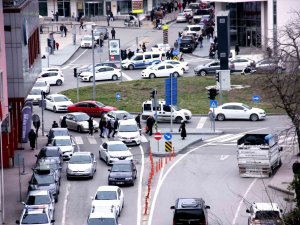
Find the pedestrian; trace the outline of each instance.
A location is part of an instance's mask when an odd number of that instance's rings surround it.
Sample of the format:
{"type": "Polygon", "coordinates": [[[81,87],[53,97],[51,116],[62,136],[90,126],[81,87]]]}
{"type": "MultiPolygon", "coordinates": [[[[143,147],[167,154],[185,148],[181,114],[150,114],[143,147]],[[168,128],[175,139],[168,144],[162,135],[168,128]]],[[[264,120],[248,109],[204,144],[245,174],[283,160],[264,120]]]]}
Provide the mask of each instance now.
{"type": "Polygon", "coordinates": [[[63,29],[64,25],[62,24],[61,23],[59,30],[60,28],[61,36],[62,37],[63,37],[64,27],[63,29]]]}
{"type": "Polygon", "coordinates": [[[176,40],[174,44],[174,49],[178,49],[179,45],[178,40],[176,40]]]}
{"type": "Polygon", "coordinates": [[[61,128],[67,128],[66,116],[63,116],[63,118],[61,122],[61,128]]]}
{"type": "Polygon", "coordinates": [[[272,49],[269,47],[266,48],[266,49],[268,57],[271,58],[272,54],[272,49]]]}
{"type": "Polygon", "coordinates": [[[240,49],[238,44],[236,44],[235,47],[235,51],[236,55],[239,55],[240,49]]]}
{"type": "Polygon", "coordinates": [[[55,15],[53,11],[51,11],[51,20],[53,23],[55,16],[55,15]]]}
{"type": "Polygon", "coordinates": [[[106,17],[107,22],[107,26],[110,26],[110,22],[109,24],[110,20],[110,16],[109,13],[106,17]]]}
{"type": "Polygon", "coordinates": [[[148,134],[148,132],[150,137],[153,133],[153,126],[155,122],[154,118],[150,115],[147,119],[146,122],[147,127],[145,128],[147,128],[146,133],[147,134],[148,134]]]}
{"type": "Polygon", "coordinates": [[[90,117],[88,121],[89,134],[92,135],[93,135],[94,128],[93,117],[90,117]]]}
{"type": "Polygon", "coordinates": [[[53,121],[52,128],[58,128],[59,126],[57,122],[55,121],[53,121]]]}
{"type": "Polygon", "coordinates": [[[115,36],[116,32],[114,28],[113,27],[111,31],[112,39],[115,39],[115,36]]]}
{"type": "Polygon", "coordinates": [[[141,115],[139,112],[135,118],[135,120],[139,128],[141,129],[140,115],[141,115]]]}
{"type": "Polygon", "coordinates": [[[102,115],[99,123],[100,135],[98,135],[102,138],[104,138],[103,134],[104,132],[104,130],[106,126],[106,118],[102,115]]]}
{"type": "Polygon", "coordinates": [[[181,2],[179,0],[178,5],[179,12],[181,12],[182,6],[181,2]]]}
{"type": "Polygon", "coordinates": [[[203,38],[202,34],[201,34],[198,39],[199,44],[200,48],[203,48],[203,38]]]}
{"type": "Polygon", "coordinates": [[[142,47],[142,51],[145,52],[146,52],[146,48],[145,41],[142,46],[140,47],[142,47]]]}
{"type": "Polygon", "coordinates": [[[110,21],[114,21],[114,16],[112,12],[111,10],[109,14],[110,14],[110,21]]]}
{"type": "Polygon", "coordinates": [[[166,53],[166,59],[169,60],[171,59],[170,55],[170,51],[169,49],[166,53]]]}
{"type": "Polygon", "coordinates": [[[104,36],[102,32],[100,34],[100,47],[103,47],[104,40],[104,36]]]}
{"type": "Polygon", "coordinates": [[[83,29],[83,17],[81,17],[80,20],[80,24],[79,28],[83,29]]]}
{"type": "Polygon", "coordinates": [[[64,24],[63,29],[65,37],[67,36],[67,28],[64,24]]]}
{"type": "Polygon", "coordinates": [[[36,134],[32,128],[28,134],[28,138],[30,143],[31,150],[34,150],[35,149],[36,139],[36,134]]]}
{"type": "Polygon", "coordinates": [[[112,137],[114,137],[118,130],[119,124],[119,120],[117,117],[115,121],[114,120],[113,128],[113,132],[112,137]]]}
{"type": "Polygon", "coordinates": [[[179,130],[179,131],[181,134],[182,140],[184,140],[186,138],[187,134],[186,135],[185,121],[183,120],[182,119],[181,124],[179,130]]]}
{"type": "Polygon", "coordinates": [[[56,22],[58,22],[59,14],[57,11],[55,14],[55,18],[56,22]]]}
{"type": "Polygon", "coordinates": [[[152,9],[150,15],[151,22],[153,22],[154,18],[154,9],[152,9]]]}
{"type": "Polygon", "coordinates": [[[107,122],[106,129],[107,127],[107,138],[110,138],[110,134],[112,133],[113,128],[111,119],[110,118],[107,122]]]}
{"type": "Polygon", "coordinates": [[[60,49],[59,48],[59,43],[57,42],[55,43],[56,47],[56,50],[60,49]]]}

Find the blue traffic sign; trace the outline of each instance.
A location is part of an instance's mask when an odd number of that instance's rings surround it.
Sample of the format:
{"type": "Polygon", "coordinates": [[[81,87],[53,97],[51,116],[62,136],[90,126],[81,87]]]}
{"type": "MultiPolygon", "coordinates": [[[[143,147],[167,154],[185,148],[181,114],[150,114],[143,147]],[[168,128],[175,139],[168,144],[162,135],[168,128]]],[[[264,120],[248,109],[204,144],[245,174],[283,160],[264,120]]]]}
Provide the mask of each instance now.
{"type": "Polygon", "coordinates": [[[118,92],[116,94],[116,99],[119,100],[121,99],[121,94],[122,93],[118,92]]]}
{"type": "Polygon", "coordinates": [[[253,95],[255,96],[252,96],[252,101],[255,102],[260,102],[261,101],[261,97],[257,95],[253,95]]]}
{"type": "Polygon", "coordinates": [[[217,108],[218,106],[218,101],[216,100],[210,100],[210,108],[217,108]]]}
{"type": "Polygon", "coordinates": [[[168,141],[172,139],[172,134],[168,132],[164,134],[164,138],[168,141]]]}

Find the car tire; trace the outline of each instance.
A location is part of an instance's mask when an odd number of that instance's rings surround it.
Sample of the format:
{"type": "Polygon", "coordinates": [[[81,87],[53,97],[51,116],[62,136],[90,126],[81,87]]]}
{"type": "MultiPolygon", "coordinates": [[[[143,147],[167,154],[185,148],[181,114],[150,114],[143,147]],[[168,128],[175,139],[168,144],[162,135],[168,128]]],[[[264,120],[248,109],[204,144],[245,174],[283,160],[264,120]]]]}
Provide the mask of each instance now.
{"type": "Polygon", "coordinates": [[[149,76],[150,79],[154,79],[156,77],[155,74],[151,73],[149,76]]]}
{"type": "Polygon", "coordinates": [[[133,65],[129,65],[128,68],[129,70],[133,70],[134,68],[134,66],[133,65]]]}
{"type": "Polygon", "coordinates": [[[179,116],[175,118],[175,122],[178,123],[182,123],[180,122],[184,119],[183,118],[179,116]]]}
{"type": "Polygon", "coordinates": [[[216,117],[218,121],[224,121],[225,119],[225,115],[221,113],[216,116],[218,117],[216,117]]]}
{"type": "Polygon", "coordinates": [[[207,74],[208,73],[204,70],[201,70],[199,73],[200,76],[206,76],[207,74]]]}
{"type": "Polygon", "coordinates": [[[93,78],[92,75],[89,79],[89,82],[93,82],[93,78]]]}
{"type": "Polygon", "coordinates": [[[77,132],[82,133],[82,129],[81,126],[77,126],[77,132]]]}
{"type": "Polygon", "coordinates": [[[257,114],[251,114],[250,116],[250,120],[253,121],[258,121],[259,118],[257,114]]]}
{"type": "Polygon", "coordinates": [[[178,76],[179,78],[179,73],[178,72],[174,72],[173,75],[173,77],[177,78],[178,76]]]}
{"type": "Polygon", "coordinates": [[[56,107],[54,106],[53,108],[53,112],[56,113],[57,111],[56,107]]]}
{"type": "Polygon", "coordinates": [[[109,166],[109,162],[108,157],[106,157],[105,161],[108,166],[109,166]]]}
{"type": "Polygon", "coordinates": [[[113,75],[112,78],[113,82],[114,81],[118,80],[118,76],[117,75],[113,75]]]}
{"type": "Polygon", "coordinates": [[[60,79],[56,81],[56,85],[59,86],[61,86],[63,82],[62,83],[62,79],[61,81],[60,79]]]}

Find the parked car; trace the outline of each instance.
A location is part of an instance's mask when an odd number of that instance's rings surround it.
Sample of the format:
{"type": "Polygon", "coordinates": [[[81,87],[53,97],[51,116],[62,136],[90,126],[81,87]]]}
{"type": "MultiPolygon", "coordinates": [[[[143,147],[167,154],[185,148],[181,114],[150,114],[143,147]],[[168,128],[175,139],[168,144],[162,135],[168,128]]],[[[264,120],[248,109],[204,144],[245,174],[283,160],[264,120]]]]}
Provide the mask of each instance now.
{"type": "Polygon", "coordinates": [[[47,135],[48,139],[47,144],[50,144],[52,141],[54,137],[59,136],[65,136],[69,137],[70,135],[70,134],[67,128],[51,128],[48,134],[47,135]]]}
{"type": "Polygon", "coordinates": [[[47,81],[50,85],[54,85],[61,86],[63,84],[64,80],[64,76],[62,72],[60,71],[42,71],[39,75],[37,81],[47,81]]]}
{"type": "Polygon", "coordinates": [[[116,210],[114,206],[106,205],[108,206],[93,206],[87,220],[87,225],[99,225],[97,224],[104,225],[121,225],[119,224],[118,223],[118,216],[116,210]]]}
{"type": "Polygon", "coordinates": [[[175,60],[165,60],[162,62],[166,63],[171,64],[182,69],[183,72],[188,72],[189,70],[189,66],[188,62],[181,61],[175,60]]]}
{"type": "Polygon", "coordinates": [[[59,147],[51,146],[45,146],[43,147],[42,147],[38,154],[39,155],[34,155],[37,157],[37,161],[35,162],[38,162],[43,159],[50,159],[55,160],[61,167],[63,163],[63,160],[62,153],[59,147]]]}
{"type": "Polygon", "coordinates": [[[209,74],[215,74],[217,70],[220,70],[220,62],[219,60],[216,60],[212,61],[208,63],[196,66],[194,69],[194,71],[195,75],[205,76],[209,74]]]}
{"type": "Polygon", "coordinates": [[[123,142],[127,145],[139,145],[141,142],[140,128],[138,126],[135,120],[121,120],[119,123],[118,131],[117,136],[119,139],[119,140],[123,142]]]}
{"type": "Polygon", "coordinates": [[[187,22],[186,15],[184,12],[179,12],[181,13],[178,13],[176,20],[177,23],[183,22],[187,22]]]}
{"type": "Polygon", "coordinates": [[[149,78],[151,79],[159,77],[169,77],[172,72],[173,76],[174,77],[178,77],[183,75],[183,71],[181,68],[168,63],[162,62],[148,67],[141,72],[142,78],[149,78]]]}
{"type": "Polygon", "coordinates": [[[183,12],[185,15],[186,17],[188,15],[193,16],[193,10],[189,8],[185,8],[183,11],[183,12]]]}
{"type": "Polygon", "coordinates": [[[47,206],[28,206],[24,207],[23,211],[19,220],[16,220],[16,224],[23,225],[28,225],[32,224],[41,225],[53,225],[55,221],[53,216],[49,209],[48,210],[47,206]]]}
{"type": "Polygon", "coordinates": [[[90,152],[75,152],[70,159],[68,163],[66,171],[67,177],[67,179],[78,177],[87,177],[92,179],[96,171],[97,164],[96,159],[94,154],[90,152]]]}
{"type": "Polygon", "coordinates": [[[171,49],[170,45],[169,44],[157,43],[159,44],[154,44],[156,45],[152,46],[151,51],[155,52],[156,51],[160,51],[165,53],[171,49]]]}
{"type": "Polygon", "coordinates": [[[74,138],[71,136],[57,136],[55,137],[54,137],[51,143],[52,146],[56,146],[60,147],[61,151],[62,151],[63,159],[65,160],[69,160],[72,156],[74,152],[80,151],[80,147],[79,146],[76,142],[74,138]]]}
{"type": "Polygon", "coordinates": [[[243,70],[247,67],[249,66],[251,67],[255,67],[255,61],[251,59],[247,58],[244,58],[238,57],[234,59],[231,59],[229,62],[230,70],[235,72],[238,71],[239,71],[239,72],[243,70]]]}
{"type": "Polygon", "coordinates": [[[96,40],[94,36],[94,40],[92,40],[92,35],[84,35],[81,39],[81,40],[80,44],[81,48],[93,48],[93,45],[95,48],[96,44],[96,40]]]}
{"type": "Polygon", "coordinates": [[[54,159],[48,158],[42,158],[38,160],[37,160],[36,164],[34,168],[35,170],[38,169],[49,169],[53,172],[55,179],[56,183],[57,181],[60,186],[61,174],[62,165],[54,159]]]}
{"type": "Polygon", "coordinates": [[[104,38],[105,40],[109,38],[109,33],[107,28],[105,27],[96,27],[98,26],[94,27],[94,35],[99,38],[100,38],[100,34],[101,32],[104,36],[104,38]]]}
{"type": "Polygon", "coordinates": [[[257,62],[255,67],[256,71],[256,73],[269,73],[280,72],[286,70],[286,65],[280,59],[272,58],[266,58],[268,59],[263,59],[257,62]]]}
{"type": "Polygon", "coordinates": [[[210,206],[206,205],[204,200],[201,198],[179,198],[175,201],[175,205],[170,207],[173,211],[173,224],[176,225],[191,224],[195,224],[208,225],[208,216],[207,209],[210,209],[210,206]]]}
{"type": "MultiPolygon", "coordinates": [[[[55,200],[53,196],[49,190],[33,190],[28,192],[25,202],[22,202],[26,209],[26,206],[31,206],[29,207],[38,206],[46,206],[49,210],[50,213],[53,214],[55,209],[54,207],[55,205],[55,200]]],[[[51,215],[52,217],[54,216],[52,215],[51,215]]]]}
{"type": "Polygon", "coordinates": [[[107,106],[102,103],[98,101],[82,101],[69,106],[68,105],[67,111],[70,112],[84,112],[88,114],[90,116],[96,117],[100,117],[103,113],[106,113],[113,110],[116,110],[117,108],[111,106],[107,106]]]}
{"type": "Polygon", "coordinates": [[[126,185],[124,184],[134,185],[134,183],[137,177],[137,170],[133,160],[120,160],[122,161],[117,161],[113,163],[111,169],[109,169],[110,172],[108,176],[108,184],[111,185],[126,185]]]}
{"type": "Polygon", "coordinates": [[[118,216],[120,216],[122,209],[124,205],[124,196],[123,192],[121,188],[117,186],[99,186],[94,196],[93,197],[92,203],[92,207],[104,206],[111,205],[109,206],[114,206],[116,210],[118,216]]]}
{"type": "Polygon", "coordinates": [[[57,112],[63,111],[67,111],[67,108],[68,106],[73,104],[73,103],[69,98],[64,95],[60,94],[52,94],[47,96],[46,95],[45,102],[45,108],[49,110],[51,110],[56,113],[57,112]]]}
{"type": "Polygon", "coordinates": [[[50,92],[50,85],[47,81],[43,81],[37,80],[34,85],[32,89],[35,89],[40,90],[40,94],[42,90],[44,92],[46,92],[44,93],[49,94],[50,92]]]}
{"type": "Polygon", "coordinates": [[[104,143],[100,145],[99,154],[99,158],[100,160],[104,160],[106,163],[108,165],[116,161],[123,160],[132,160],[133,158],[133,156],[128,147],[121,141],[107,141],[109,142],[104,142],[104,143]]]}
{"type": "Polygon", "coordinates": [[[28,95],[26,99],[26,101],[28,100],[32,100],[32,103],[35,105],[37,105],[41,99],[42,98],[41,91],[42,90],[36,89],[31,89],[31,90],[28,95]]]}
{"type": "MultiPolygon", "coordinates": [[[[104,66],[100,66],[95,69],[95,79],[96,81],[101,80],[111,80],[115,81],[121,78],[121,74],[120,69],[116,69],[112,67],[104,66]]],[[[87,72],[82,72],[79,76],[79,77],[81,80],[82,81],[87,81],[92,82],[94,78],[93,73],[92,71],[85,71],[87,72]]]]}
{"type": "Polygon", "coordinates": [[[232,103],[226,103],[222,105],[221,105],[214,109],[215,115],[216,120],[222,121],[226,119],[247,119],[252,121],[256,121],[265,119],[266,117],[266,112],[262,109],[249,106],[242,103],[230,102],[232,103]]]}
{"type": "MultiPolygon", "coordinates": [[[[60,125],[63,118],[64,117],[66,117],[66,120],[67,128],[71,130],[75,130],[80,133],[83,132],[89,132],[89,126],[88,121],[90,117],[88,114],[81,112],[76,112],[72,113],[68,113],[65,115],[60,117],[60,125]]],[[[95,133],[96,132],[99,130],[99,124],[97,121],[93,120],[93,125],[95,133]]]]}
{"type": "Polygon", "coordinates": [[[193,18],[195,23],[199,23],[201,20],[203,16],[211,16],[210,10],[208,9],[198,9],[194,11],[193,18]]]}

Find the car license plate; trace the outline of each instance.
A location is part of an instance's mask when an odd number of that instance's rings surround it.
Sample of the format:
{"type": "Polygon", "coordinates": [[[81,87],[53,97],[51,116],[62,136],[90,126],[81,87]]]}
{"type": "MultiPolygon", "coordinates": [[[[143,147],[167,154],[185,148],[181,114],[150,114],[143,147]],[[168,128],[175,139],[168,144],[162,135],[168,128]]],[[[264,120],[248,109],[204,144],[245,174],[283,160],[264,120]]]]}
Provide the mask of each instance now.
{"type": "Polygon", "coordinates": [[[116,182],[116,184],[123,184],[125,182],[116,182]]]}

